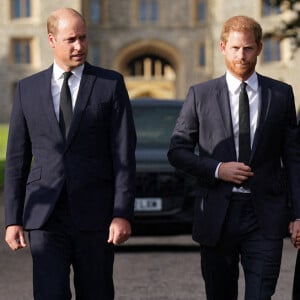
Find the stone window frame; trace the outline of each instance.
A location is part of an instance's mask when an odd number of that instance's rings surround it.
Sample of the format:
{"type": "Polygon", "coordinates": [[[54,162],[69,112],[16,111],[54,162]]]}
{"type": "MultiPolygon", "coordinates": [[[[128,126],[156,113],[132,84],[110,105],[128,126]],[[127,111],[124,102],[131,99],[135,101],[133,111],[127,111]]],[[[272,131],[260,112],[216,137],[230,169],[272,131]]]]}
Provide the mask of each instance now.
{"type": "Polygon", "coordinates": [[[102,25],[106,24],[107,16],[107,0],[89,0],[83,2],[83,8],[84,16],[88,25],[102,25]]]}
{"type": "Polygon", "coordinates": [[[159,0],[139,0],[137,4],[138,18],[138,23],[141,24],[155,24],[159,22],[159,0]]]}
{"type": "Polygon", "coordinates": [[[12,38],[11,39],[11,61],[13,64],[20,65],[31,65],[33,62],[33,38],[31,37],[14,37],[12,38]]]}
{"type": "Polygon", "coordinates": [[[32,1],[30,0],[11,0],[11,18],[12,20],[26,18],[31,18],[32,16],[32,1]]]}
{"type": "Polygon", "coordinates": [[[261,12],[262,16],[266,17],[267,16],[277,15],[281,13],[281,7],[280,2],[279,4],[277,0],[262,0],[261,5],[261,12]]]}
{"type": "Polygon", "coordinates": [[[194,20],[196,24],[202,24],[206,22],[207,22],[208,14],[208,0],[194,0],[194,10],[193,8],[194,14],[194,20]]]}
{"type": "Polygon", "coordinates": [[[263,45],[262,62],[265,63],[279,62],[283,59],[282,58],[281,42],[280,38],[273,36],[265,36],[263,40],[263,45]]]}

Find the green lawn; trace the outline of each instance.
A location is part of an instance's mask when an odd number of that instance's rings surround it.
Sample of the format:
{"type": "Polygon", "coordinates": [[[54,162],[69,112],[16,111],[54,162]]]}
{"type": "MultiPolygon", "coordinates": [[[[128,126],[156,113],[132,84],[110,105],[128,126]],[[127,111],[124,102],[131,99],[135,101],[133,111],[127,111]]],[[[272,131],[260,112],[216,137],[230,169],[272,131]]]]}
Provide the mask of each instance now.
{"type": "Polygon", "coordinates": [[[4,124],[0,124],[0,190],[4,189],[3,188],[4,180],[4,173],[5,161],[6,149],[7,139],[8,129],[8,125],[4,124]]]}

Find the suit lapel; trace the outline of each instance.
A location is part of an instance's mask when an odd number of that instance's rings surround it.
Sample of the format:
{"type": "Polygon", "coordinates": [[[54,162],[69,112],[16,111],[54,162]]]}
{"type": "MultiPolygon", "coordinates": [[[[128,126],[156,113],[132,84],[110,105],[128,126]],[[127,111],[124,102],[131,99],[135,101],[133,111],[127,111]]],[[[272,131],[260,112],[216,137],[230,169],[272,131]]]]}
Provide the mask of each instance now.
{"type": "Polygon", "coordinates": [[[96,76],[92,74],[89,72],[90,66],[90,65],[86,63],[83,72],[77,97],[70,129],[67,139],[67,147],[69,146],[75,134],[78,129],[81,119],[83,113],[89,100],[93,85],[94,85],[94,81],[96,80],[96,76]]]}
{"type": "Polygon", "coordinates": [[[53,130],[54,131],[53,135],[57,137],[61,141],[59,142],[63,142],[63,138],[55,112],[54,107],[52,94],[51,87],[51,81],[53,69],[53,65],[44,72],[42,77],[41,78],[41,82],[38,86],[45,87],[46,87],[46,92],[43,88],[39,92],[39,97],[41,105],[43,109],[44,110],[49,122],[49,130],[53,130]]]}
{"type": "Polygon", "coordinates": [[[219,108],[219,112],[221,117],[224,123],[219,125],[223,127],[225,136],[231,155],[235,161],[237,156],[238,155],[236,155],[233,132],[232,121],[228,91],[225,76],[224,76],[220,78],[220,86],[217,90],[216,95],[216,100],[218,104],[219,108]]]}
{"type": "Polygon", "coordinates": [[[251,162],[254,156],[256,150],[259,143],[260,139],[262,136],[263,129],[268,115],[271,102],[271,90],[266,84],[263,78],[259,75],[258,76],[259,93],[260,99],[259,112],[256,131],[255,132],[252,148],[251,154],[250,161],[251,162]]]}

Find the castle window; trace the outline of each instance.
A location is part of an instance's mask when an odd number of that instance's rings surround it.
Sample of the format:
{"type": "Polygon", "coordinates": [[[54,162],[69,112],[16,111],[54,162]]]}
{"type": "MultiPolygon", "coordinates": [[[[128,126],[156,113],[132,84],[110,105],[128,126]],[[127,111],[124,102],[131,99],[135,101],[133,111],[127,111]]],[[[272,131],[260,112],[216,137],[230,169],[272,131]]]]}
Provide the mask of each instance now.
{"type": "Polygon", "coordinates": [[[88,23],[93,24],[103,24],[104,22],[105,15],[103,14],[106,12],[104,12],[106,5],[105,0],[86,0],[88,1],[83,1],[83,7],[84,15],[88,23]]]}
{"type": "Polygon", "coordinates": [[[10,86],[11,88],[10,92],[11,96],[10,99],[11,99],[11,103],[13,103],[15,92],[16,94],[16,90],[18,82],[19,81],[13,81],[10,86]]]}
{"type": "Polygon", "coordinates": [[[13,63],[18,64],[30,64],[32,61],[32,56],[31,58],[32,52],[32,40],[29,38],[23,38],[19,39],[13,39],[11,44],[12,49],[11,54],[12,52],[12,57],[13,63]]]}
{"type": "Polygon", "coordinates": [[[280,2],[282,1],[274,0],[262,0],[262,15],[265,16],[275,15],[280,14],[280,2]]]}
{"type": "Polygon", "coordinates": [[[269,62],[280,61],[281,59],[281,53],[280,40],[276,38],[270,37],[264,39],[263,62],[267,63],[269,62]]]}
{"type": "Polygon", "coordinates": [[[199,48],[199,66],[203,67],[206,66],[206,48],[204,44],[201,44],[199,48]]]}
{"type": "Polygon", "coordinates": [[[99,67],[100,63],[100,49],[98,44],[96,44],[90,43],[89,50],[90,62],[94,65],[98,65],[99,67]]]}
{"type": "Polygon", "coordinates": [[[99,0],[90,0],[89,12],[90,18],[91,23],[97,24],[101,22],[101,4],[99,0]]]}
{"type": "Polygon", "coordinates": [[[31,1],[29,0],[12,0],[11,5],[11,15],[12,19],[25,18],[31,17],[31,1]]]}
{"type": "Polygon", "coordinates": [[[207,1],[205,0],[196,0],[196,17],[198,22],[202,22],[206,21],[207,17],[207,1]]]}
{"type": "Polygon", "coordinates": [[[141,23],[156,23],[158,20],[158,5],[157,0],[140,0],[139,9],[139,19],[141,23]]]}

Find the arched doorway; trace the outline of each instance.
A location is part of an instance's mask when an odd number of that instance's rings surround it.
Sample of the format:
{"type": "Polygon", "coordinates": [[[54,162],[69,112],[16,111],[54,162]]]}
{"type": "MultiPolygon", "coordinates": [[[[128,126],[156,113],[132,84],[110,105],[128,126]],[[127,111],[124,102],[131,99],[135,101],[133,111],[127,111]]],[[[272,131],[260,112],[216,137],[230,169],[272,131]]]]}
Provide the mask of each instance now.
{"type": "Polygon", "coordinates": [[[152,41],[142,41],[133,43],[122,50],[119,54],[116,60],[116,68],[124,74],[127,88],[131,99],[136,98],[154,98],[169,99],[176,98],[176,87],[177,73],[179,62],[179,56],[174,48],[164,42],[151,40],[152,41]]]}

